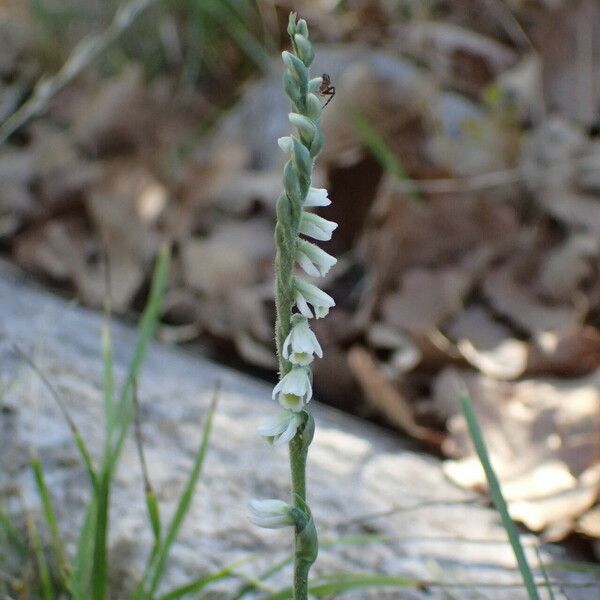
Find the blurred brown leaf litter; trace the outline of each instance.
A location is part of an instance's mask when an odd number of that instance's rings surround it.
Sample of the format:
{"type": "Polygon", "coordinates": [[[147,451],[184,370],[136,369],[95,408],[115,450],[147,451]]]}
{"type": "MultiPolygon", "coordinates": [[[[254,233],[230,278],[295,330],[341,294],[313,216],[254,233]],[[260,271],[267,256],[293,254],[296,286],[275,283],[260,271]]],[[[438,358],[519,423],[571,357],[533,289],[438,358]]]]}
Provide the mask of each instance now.
{"type": "MultiPolygon", "coordinates": [[[[469,388],[514,518],[551,539],[561,539],[574,532],[599,539],[600,428],[600,6],[592,0],[472,0],[389,3],[377,0],[354,0],[334,9],[326,0],[314,0],[295,7],[310,21],[319,45],[317,71],[330,73],[338,94],[322,115],[327,141],[315,175],[318,182],[329,189],[339,229],[331,245],[340,262],[324,282],[339,304],[326,323],[315,323],[328,350],[314,373],[317,395],[338,407],[385,422],[448,456],[446,474],[460,486],[479,489],[486,485],[456,400],[457,378],[469,388]]],[[[273,370],[272,229],[282,161],[275,139],[287,132],[287,107],[280,89],[276,52],[269,70],[247,68],[251,59],[225,36],[217,62],[202,64],[192,82],[182,80],[176,52],[182,21],[174,15],[168,45],[175,66],[152,72],[142,51],[112,66],[90,68],[52,100],[43,116],[20,130],[0,151],[0,241],[4,253],[28,271],[64,286],[89,306],[100,306],[105,292],[103,252],[109,257],[112,303],[118,313],[138,310],[160,242],[169,239],[177,250],[163,320],[162,338],[172,342],[199,340],[227,361],[233,351],[249,365],[273,370]]],[[[55,55],[42,56],[34,18],[17,3],[2,6],[0,45],[0,119],[6,119],[26,98],[55,55]]],[[[258,1],[268,44],[279,48],[283,19],[290,2],[258,1]]]]}

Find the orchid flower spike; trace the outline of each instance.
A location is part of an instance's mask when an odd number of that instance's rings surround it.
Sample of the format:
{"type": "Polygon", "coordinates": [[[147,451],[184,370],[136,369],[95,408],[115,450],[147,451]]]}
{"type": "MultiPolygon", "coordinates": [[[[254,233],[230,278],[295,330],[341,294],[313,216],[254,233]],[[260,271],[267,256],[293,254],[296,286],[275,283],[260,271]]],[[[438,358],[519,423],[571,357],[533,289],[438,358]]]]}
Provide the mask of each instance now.
{"type": "Polygon", "coordinates": [[[250,518],[258,526],[273,528],[295,526],[293,596],[295,600],[307,600],[309,570],[318,555],[318,537],[306,496],[306,462],[315,427],[314,417],[306,407],[312,397],[312,373],[309,366],[316,356],[323,357],[323,351],[307,319],[324,317],[335,304],[333,298],[319,288],[295,275],[296,264],[309,276],[325,276],[337,262],[335,258],[302,236],[328,242],[339,225],[307,210],[316,207],[326,207],[331,204],[326,189],[311,186],[314,164],[325,141],[321,126],[323,90],[330,91],[328,76],[311,78],[310,67],[315,57],[306,22],[291,12],[287,29],[291,43],[291,51],[283,51],[282,58],[286,68],[283,77],[283,88],[290,102],[289,121],[293,128],[290,134],[278,139],[279,146],[285,155],[282,190],[276,202],[277,222],[275,228],[276,255],[275,264],[275,293],[276,317],[275,334],[280,378],[271,395],[284,408],[259,427],[258,431],[273,447],[289,443],[290,461],[292,473],[292,505],[276,500],[255,500],[250,503],[250,518]]]}

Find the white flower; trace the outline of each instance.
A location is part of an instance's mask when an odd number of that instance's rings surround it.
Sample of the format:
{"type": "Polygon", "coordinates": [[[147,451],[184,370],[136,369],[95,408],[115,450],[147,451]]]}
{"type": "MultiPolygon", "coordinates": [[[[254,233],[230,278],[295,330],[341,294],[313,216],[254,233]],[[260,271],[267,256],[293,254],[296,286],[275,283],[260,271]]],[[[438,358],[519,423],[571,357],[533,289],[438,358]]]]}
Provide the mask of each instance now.
{"type": "MultiPolygon", "coordinates": [[[[304,202],[304,207],[325,207],[331,205],[331,200],[329,200],[327,190],[324,188],[318,188],[310,187],[306,198],[304,202]]],[[[282,145],[280,141],[287,138],[279,138],[279,145],[283,149],[282,145]]]]}
{"type": "Polygon", "coordinates": [[[283,344],[283,356],[292,363],[296,365],[309,365],[313,360],[313,353],[322,358],[323,353],[320,345],[315,335],[309,327],[307,319],[299,315],[292,316],[292,327],[283,344]]]}
{"type": "Polygon", "coordinates": [[[302,211],[299,228],[299,233],[306,235],[320,241],[327,241],[331,240],[333,231],[339,226],[335,222],[329,221],[315,214],[302,211]]]}
{"type": "Polygon", "coordinates": [[[312,396],[312,387],[309,375],[309,371],[304,367],[294,366],[280,381],[275,387],[272,394],[273,399],[278,400],[281,405],[285,408],[295,412],[301,411],[305,405],[309,402],[312,396]]]}
{"type": "Polygon", "coordinates": [[[294,281],[296,290],[295,297],[296,306],[302,315],[308,318],[313,318],[313,313],[307,304],[312,304],[316,318],[321,318],[327,315],[331,307],[335,306],[335,302],[332,297],[321,290],[316,286],[301,279],[295,276],[294,281]]]}
{"type": "Polygon", "coordinates": [[[298,242],[296,260],[302,269],[310,276],[323,276],[337,263],[337,259],[327,253],[317,246],[301,239],[298,242]]]}
{"type": "Polygon", "coordinates": [[[250,521],[260,527],[274,529],[295,525],[292,515],[292,507],[288,504],[280,500],[275,499],[259,500],[254,499],[250,501],[248,505],[250,521]]]}
{"type": "Polygon", "coordinates": [[[293,439],[298,429],[302,423],[302,418],[300,414],[289,410],[284,410],[269,419],[258,428],[259,435],[265,437],[269,443],[276,447],[283,445],[293,439]]]}

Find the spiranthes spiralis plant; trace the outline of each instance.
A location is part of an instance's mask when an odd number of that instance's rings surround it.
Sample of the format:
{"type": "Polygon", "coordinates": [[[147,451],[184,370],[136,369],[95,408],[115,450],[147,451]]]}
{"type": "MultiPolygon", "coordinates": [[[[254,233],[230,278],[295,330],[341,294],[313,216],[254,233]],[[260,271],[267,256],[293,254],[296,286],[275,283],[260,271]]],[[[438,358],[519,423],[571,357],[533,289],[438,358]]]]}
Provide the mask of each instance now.
{"type": "Polygon", "coordinates": [[[310,319],[324,317],[335,304],[332,298],[316,286],[296,274],[296,266],[310,276],[324,276],[337,260],[305,238],[328,242],[337,225],[309,211],[313,207],[321,207],[330,205],[326,189],[311,187],[314,162],[323,144],[323,135],[320,124],[322,106],[318,93],[323,83],[322,77],[311,78],[309,69],[315,57],[306,22],[291,13],[287,29],[293,50],[281,53],[286,68],[283,78],[284,89],[293,108],[288,117],[293,129],[291,135],[278,139],[279,146],[288,157],[283,174],[283,191],[277,201],[277,220],[275,235],[277,252],[275,264],[276,286],[275,294],[277,315],[275,333],[279,367],[279,381],[273,391],[273,398],[281,405],[281,411],[259,428],[259,433],[274,446],[289,445],[292,486],[291,504],[278,500],[255,500],[250,503],[250,519],[259,526],[269,528],[294,527],[294,569],[293,600],[305,600],[308,596],[308,573],[318,554],[318,538],[306,494],[306,467],[308,448],[313,438],[315,423],[307,406],[312,396],[312,375],[310,365],[315,356],[322,357],[322,349],[309,324],[310,319]]]}

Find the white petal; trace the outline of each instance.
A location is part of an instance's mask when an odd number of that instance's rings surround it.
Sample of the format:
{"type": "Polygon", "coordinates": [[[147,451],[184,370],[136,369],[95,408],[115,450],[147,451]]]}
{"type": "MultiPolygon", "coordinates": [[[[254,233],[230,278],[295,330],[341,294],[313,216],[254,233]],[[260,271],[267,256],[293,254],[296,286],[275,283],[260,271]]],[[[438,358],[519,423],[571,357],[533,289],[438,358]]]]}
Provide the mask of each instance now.
{"type": "Polygon", "coordinates": [[[302,295],[297,289],[295,297],[295,302],[297,307],[301,314],[307,318],[312,318],[313,314],[307,303],[306,299],[302,295]]]}
{"type": "Polygon", "coordinates": [[[293,368],[289,373],[284,376],[283,380],[282,393],[287,394],[292,394],[300,396],[304,395],[306,388],[305,382],[307,378],[306,373],[299,369],[293,368]]]}
{"type": "Polygon", "coordinates": [[[323,353],[322,348],[320,345],[316,336],[312,331],[311,329],[310,333],[313,339],[313,348],[318,357],[321,358],[323,357],[323,353]]]}
{"type": "Polygon", "coordinates": [[[284,343],[283,352],[284,357],[295,365],[308,366],[314,359],[314,354],[322,351],[315,336],[308,324],[307,318],[296,314],[292,319],[292,327],[284,343]]]}
{"type": "Polygon", "coordinates": [[[285,431],[288,426],[290,418],[288,414],[284,412],[281,412],[272,417],[259,426],[258,431],[259,435],[266,437],[272,437],[280,434],[285,431]]]}
{"type": "Polygon", "coordinates": [[[320,272],[307,255],[300,250],[297,255],[297,261],[299,265],[304,271],[307,275],[315,277],[321,276],[320,272]]]}
{"type": "Polygon", "coordinates": [[[291,419],[286,430],[275,441],[273,445],[277,447],[285,444],[292,440],[296,434],[297,431],[300,424],[300,420],[296,414],[296,418],[291,419]]]}
{"type": "Polygon", "coordinates": [[[294,278],[296,289],[308,303],[312,304],[315,308],[319,306],[331,308],[331,307],[335,306],[335,302],[332,297],[327,294],[316,286],[298,277],[294,278]]]}
{"type": "Polygon", "coordinates": [[[326,220],[318,215],[311,213],[303,212],[300,219],[299,233],[312,237],[314,239],[321,241],[327,241],[331,240],[333,231],[339,226],[335,222],[326,220]]]}
{"type": "Polygon", "coordinates": [[[310,401],[312,394],[312,387],[309,376],[309,372],[306,368],[298,366],[294,366],[281,380],[276,387],[277,391],[274,396],[280,404],[280,405],[289,410],[296,412],[302,411],[303,405],[310,401]]]}
{"type": "Polygon", "coordinates": [[[316,307],[315,308],[315,317],[318,319],[322,318],[328,315],[329,311],[329,308],[325,306],[318,306],[316,307]]]}
{"type": "Polygon", "coordinates": [[[327,190],[324,188],[318,188],[310,187],[309,191],[306,198],[304,202],[304,207],[325,207],[331,205],[331,200],[329,200],[327,190]]]}
{"type": "Polygon", "coordinates": [[[272,394],[272,399],[276,399],[277,394],[280,393],[283,385],[283,380],[280,380],[274,388],[272,394]]]}
{"type": "Polygon", "coordinates": [[[324,276],[337,263],[337,259],[321,249],[317,246],[305,240],[299,240],[297,260],[299,264],[308,275],[315,276],[315,271],[320,276],[324,276]],[[304,267],[308,260],[311,266],[308,268],[304,267]]]}
{"type": "Polygon", "coordinates": [[[291,507],[286,503],[282,501],[274,499],[266,500],[253,500],[248,503],[249,514],[249,519],[255,524],[261,527],[270,528],[277,528],[286,527],[294,524],[290,511],[291,507]]]}
{"type": "Polygon", "coordinates": [[[255,514],[268,514],[279,513],[288,506],[286,502],[276,499],[252,499],[248,504],[249,510],[255,514]]]}

